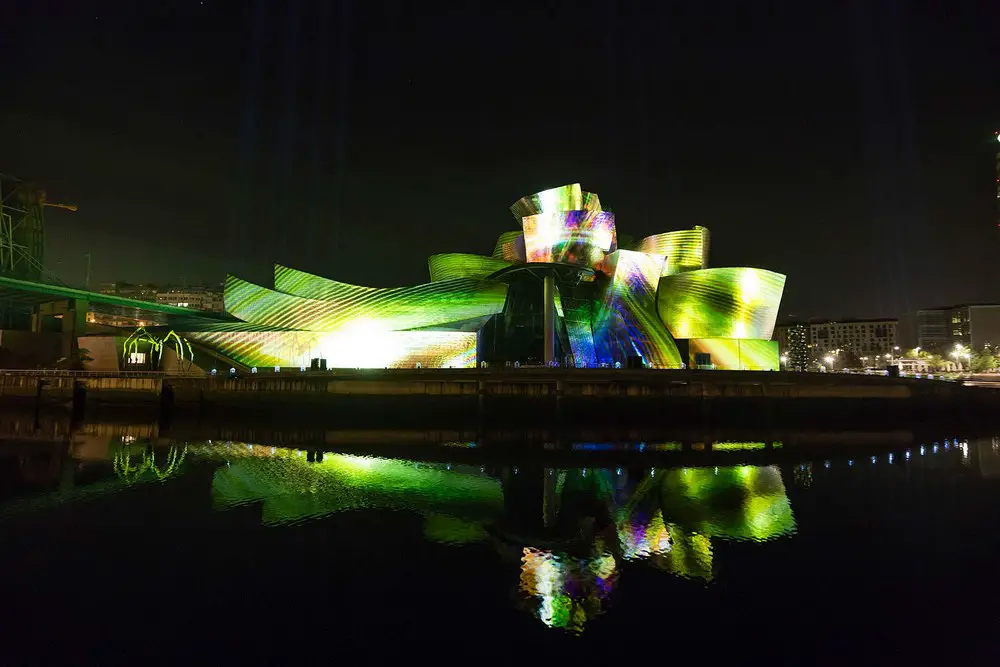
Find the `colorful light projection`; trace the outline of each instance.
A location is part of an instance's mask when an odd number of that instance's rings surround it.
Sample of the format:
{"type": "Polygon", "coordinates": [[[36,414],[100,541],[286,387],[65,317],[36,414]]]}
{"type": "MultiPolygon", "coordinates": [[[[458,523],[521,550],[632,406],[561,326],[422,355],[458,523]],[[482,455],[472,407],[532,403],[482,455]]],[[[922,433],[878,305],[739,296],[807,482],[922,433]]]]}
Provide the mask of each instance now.
{"type": "Polygon", "coordinates": [[[438,282],[457,279],[483,279],[496,272],[511,266],[511,262],[500,259],[471,254],[458,253],[432,255],[428,260],[428,265],[431,282],[438,282]]]}
{"type": "Polygon", "coordinates": [[[495,259],[500,259],[510,262],[526,262],[525,255],[523,233],[521,230],[502,233],[496,243],[492,256],[495,259]]]}
{"type": "Polygon", "coordinates": [[[779,470],[775,467],[737,466],[709,468],[656,469],[639,481],[627,502],[619,505],[617,525],[623,557],[632,560],[646,560],[658,568],[681,576],[709,581],[714,577],[712,538],[764,541],[795,533],[796,525],[779,470]]]}
{"type": "Polygon", "coordinates": [[[706,365],[698,362],[700,353],[709,355],[709,363],[714,369],[769,371],[780,369],[778,341],[751,339],[690,339],[688,346],[690,368],[701,367],[706,365]]]}
{"type": "Polygon", "coordinates": [[[562,210],[541,213],[522,218],[527,261],[531,262],[568,264],[590,268],[596,268],[601,266],[607,253],[614,249],[616,238],[614,214],[602,211],[562,210]]]}
{"type": "Polygon", "coordinates": [[[523,197],[510,206],[510,210],[516,220],[520,222],[523,218],[543,213],[584,210],[601,211],[598,195],[584,192],[578,182],[542,191],[523,197]]]}
{"type": "Polygon", "coordinates": [[[388,331],[378,326],[367,327],[358,325],[331,333],[303,331],[192,332],[187,334],[191,340],[218,350],[223,355],[249,367],[308,367],[313,358],[325,358],[329,368],[414,368],[418,364],[425,368],[472,368],[476,366],[477,333],[471,332],[429,331],[388,331]]]}
{"type": "MultiPolygon", "coordinates": [[[[557,271],[557,331],[565,351],[577,366],[620,363],[637,356],[652,368],[676,368],[682,363],[674,339],[770,339],[785,277],[764,270],[738,268],[706,269],[710,234],[702,227],[645,237],[636,250],[618,250],[615,215],[602,209],[598,196],[573,183],[521,198],[510,209],[523,228],[499,235],[491,257],[462,253],[438,254],[427,260],[432,282],[408,287],[378,288],[347,284],[276,264],[273,289],[228,276],[225,291],[226,311],[244,322],[220,322],[208,332],[192,321],[192,337],[207,345],[218,343],[234,361],[256,365],[294,365],[318,356],[328,359],[328,367],[395,367],[409,364],[469,366],[476,363],[468,338],[425,338],[389,335],[396,333],[470,333],[481,330],[490,318],[506,311],[505,322],[517,320],[521,301],[506,312],[507,286],[504,280],[489,277],[518,263],[569,265],[589,271],[557,271]],[[375,354],[375,343],[402,347],[375,354]],[[582,289],[576,280],[590,283],[594,289],[582,289]],[[358,347],[348,353],[344,346],[358,347]]],[[[767,368],[769,351],[762,347],[740,357],[739,368],[767,368]]],[[[713,348],[728,366],[727,347],[720,343],[713,348]]]]}
{"type": "Polygon", "coordinates": [[[689,271],[663,277],[660,281],[657,306],[661,320],[675,338],[724,338],[769,340],[772,335],[785,279],[784,275],[762,269],[726,267],[689,271]]]}
{"type": "Polygon", "coordinates": [[[262,503],[262,525],[278,525],[320,517],[333,513],[357,509],[402,508],[427,516],[436,515],[427,531],[428,536],[439,535],[447,542],[471,538],[467,527],[441,525],[440,516],[461,517],[463,523],[480,523],[500,516],[503,511],[503,496],[500,482],[479,473],[478,467],[470,472],[401,460],[325,453],[320,461],[310,462],[305,451],[238,443],[190,446],[192,453],[201,458],[225,459],[231,464],[217,469],[212,482],[213,505],[220,510],[250,503],[262,503]]]}
{"type": "Polygon", "coordinates": [[[633,356],[641,357],[646,366],[652,368],[680,368],[681,360],[678,348],[656,313],[656,294],[664,262],[663,257],[633,251],[619,250],[614,253],[614,276],[605,289],[603,300],[594,318],[594,337],[597,356],[600,361],[609,363],[633,356]]]}
{"type": "Polygon", "coordinates": [[[598,361],[594,338],[593,325],[593,315],[594,305],[592,301],[585,299],[576,299],[562,296],[563,286],[557,286],[556,303],[557,311],[564,327],[567,341],[569,345],[569,353],[572,358],[574,367],[593,367],[597,365],[598,361]]]}
{"type": "Polygon", "coordinates": [[[575,634],[582,633],[587,622],[602,613],[605,605],[612,592],[617,574],[617,565],[612,554],[605,553],[583,558],[573,558],[567,554],[525,547],[522,556],[519,584],[521,594],[537,603],[531,612],[548,627],[559,628],[575,634]]]}
{"type": "Polygon", "coordinates": [[[709,244],[710,237],[708,228],[697,226],[691,229],[668,232],[645,237],[639,243],[636,250],[643,253],[662,255],[666,257],[666,263],[664,267],[664,275],[672,275],[680,272],[707,268],[708,264],[709,244]]]}
{"type": "Polygon", "coordinates": [[[384,289],[361,287],[324,279],[283,267],[276,274],[276,291],[231,276],[227,278],[224,295],[227,312],[249,323],[306,331],[331,332],[340,330],[363,331],[395,331],[440,325],[487,317],[502,311],[507,287],[504,283],[465,279],[448,280],[409,287],[384,289]]]}
{"type": "Polygon", "coordinates": [[[794,533],[796,524],[779,470],[776,466],[736,466],[715,468],[689,468],[665,470],[656,475],[662,479],[661,492],[661,508],[667,520],[689,530],[706,536],[740,540],[763,541],[794,533]]]}

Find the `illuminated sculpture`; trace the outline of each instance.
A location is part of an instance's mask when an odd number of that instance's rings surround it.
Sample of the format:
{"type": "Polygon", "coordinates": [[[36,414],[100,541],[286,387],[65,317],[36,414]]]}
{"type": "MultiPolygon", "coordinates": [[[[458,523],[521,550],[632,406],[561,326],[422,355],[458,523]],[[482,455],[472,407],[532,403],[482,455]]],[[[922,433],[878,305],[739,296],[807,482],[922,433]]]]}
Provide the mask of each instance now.
{"type": "Polygon", "coordinates": [[[652,235],[627,248],[620,248],[614,213],[603,209],[598,196],[572,184],[525,196],[509,207],[521,229],[501,233],[490,256],[448,252],[429,257],[430,282],[409,287],[377,288],[351,285],[276,264],[273,289],[228,276],[224,294],[226,312],[240,321],[182,333],[185,338],[233,363],[251,367],[308,366],[313,359],[323,358],[331,368],[434,367],[475,367],[480,361],[566,363],[580,367],[640,365],[651,368],[698,367],[765,370],[778,368],[777,344],[769,342],[785,280],[782,275],[756,268],[708,268],[709,232],[704,226],[652,235]],[[540,341],[533,322],[542,322],[540,341]]]}

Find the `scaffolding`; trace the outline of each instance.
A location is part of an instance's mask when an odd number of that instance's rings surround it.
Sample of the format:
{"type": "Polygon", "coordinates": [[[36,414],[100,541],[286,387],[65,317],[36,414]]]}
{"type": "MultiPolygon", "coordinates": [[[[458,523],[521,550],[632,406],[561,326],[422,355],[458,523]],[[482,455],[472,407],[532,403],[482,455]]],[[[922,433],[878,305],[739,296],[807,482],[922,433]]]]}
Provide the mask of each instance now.
{"type": "Polygon", "coordinates": [[[44,267],[44,218],[45,192],[13,177],[0,174],[0,275],[25,280],[40,282],[47,277],[44,267]]]}

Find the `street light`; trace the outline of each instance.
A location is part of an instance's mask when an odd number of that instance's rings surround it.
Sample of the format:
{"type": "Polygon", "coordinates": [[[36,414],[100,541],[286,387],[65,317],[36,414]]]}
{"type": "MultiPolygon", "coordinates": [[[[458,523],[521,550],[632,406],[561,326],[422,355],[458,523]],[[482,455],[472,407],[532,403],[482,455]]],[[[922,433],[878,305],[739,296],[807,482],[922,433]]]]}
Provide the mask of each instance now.
{"type": "Polygon", "coordinates": [[[833,370],[833,365],[835,360],[833,355],[827,355],[824,359],[824,360],[830,369],[833,370]]]}
{"type": "Polygon", "coordinates": [[[787,367],[788,358],[788,354],[784,354],[780,355],[780,360],[781,364],[783,367],[787,367]]]}
{"type": "Polygon", "coordinates": [[[965,369],[967,372],[971,371],[971,352],[968,348],[964,348],[960,343],[956,343],[955,348],[951,355],[954,358],[958,361],[960,369],[962,365],[960,360],[964,359],[966,361],[966,365],[965,369]]]}

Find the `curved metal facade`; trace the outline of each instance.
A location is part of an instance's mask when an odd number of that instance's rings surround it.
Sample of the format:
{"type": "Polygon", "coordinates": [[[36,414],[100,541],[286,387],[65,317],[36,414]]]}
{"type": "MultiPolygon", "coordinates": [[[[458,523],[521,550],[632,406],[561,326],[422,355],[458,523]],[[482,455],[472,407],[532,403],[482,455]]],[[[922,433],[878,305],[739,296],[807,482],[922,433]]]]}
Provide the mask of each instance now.
{"type": "Polygon", "coordinates": [[[663,269],[664,258],[633,251],[618,250],[616,254],[614,276],[605,289],[604,298],[594,323],[595,339],[599,361],[610,363],[637,356],[642,358],[645,365],[652,368],[679,368],[682,361],[677,347],[669,332],[660,321],[656,310],[657,288],[663,269]]]}
{"type": "Polygon", "coordinates": [[[458,253],[432,255],[428,260],[428,265],[431,282],[438,282],[461,278],[472,278],[481,279],[510,266],[511,262],[500,259],[471,254],[458,253]]]}
{"type": "Polygon", "coordinates": [[[331,368],[413,368],[418,364],[426,368],[466,368],[475,366],[477,333],[369,330],[362,328],[354,331],[326,332],[291,331],[259,332],[197,332],[185,334],[191,341],[216,349],[223,355],[249,367],[260,367],[266,371],[272,367],[309,367],[312,358],[324,358],[331,368]]]}
{"type": "Polygon", "coordinates": [[[502,311],[506,293],[506,284],[470,279],[457,279],[400,288],[367,288],[325,279],[281,266],[281,279],[276,275],[276,286],[282,291],[272,290],[231,276],[227,278],[224,296],[226,311],[247,322],[308,331],[328,332],[350,328],[375,328],[385,331],[396,331],[444,324],[488,316],[502,311]],[[310,299],[301,294],[311,294],[310,299]]]}
{"type": "Polygon", "coordinates": [[[522,218],[527,262],[535,263],[555,263],[597,268],[602,264],[607,254],[613,250],[616,242],[615,218],[613,213],[598,211],[571,210],[565,211],[544,212],[522,218]]]}
{"type": "Polygon", "coordinates": [[[641,252],[666,256],[664,275],[670,275],[684,271],[697,270],[707,268],[709,251],[709,229],[697,226],[691,229],[668,232],[645,237],[639,243],[636,249],[641,252]]]}
{"type": "Polygon", "coordinates": [[[546,358],[558,355],[579,366],[618,365],[639,357],[648,368],[675,368],[694,361],[712,367],[763,368],[773,364],[772,333],[785,278],[773,272],[749,268],[706,268],[710,233],[702,227],[647,236],[634,251],[618,249],[615,214],[602,209],[599,197],[574,183],[524,197],[509,208],[523,229],[501,233],[490,257],[465,253],[435,254],[428,259],[430,283],[394,288],[375,288],[341,282],[275,264],[273,289],[228,276],[224,296],[226,310],[242,322],[220,322],[217,327],[191,327],[185,335],[195,343],[214,348],[233,361],[259,367],[307,365],[312,358],[326,358],[329,367],[472,366],[477,363],[477,348],[490,351],[491,359],[536,359],[541,321],[545,321],[546,358]],[[541,291],[542,278],[555,282],[554,303],[545,304],[541,291]],[[497,341],[507,344],[516,356],[498,356],[497,341]],[[550,320],[539,311],[556,313],[550,320]]]}
{"type": "Polygon", "coordinates": [[[660,279],[657,306],[661,320],[675,338],[771,339],[786,276],[768,270],[749,268],[711,268],[664,276],[660,279]]]}
{"type": "Polygon", "coordinates": [[[502,259],[508,261],[525,261],[522,250],[520,257],[518,259],[516,251],[518,239],[523,250],[523,232],[520,230],[515,231],[505,232],[499,236],[491,257],[495,259],[502,259]]]}

